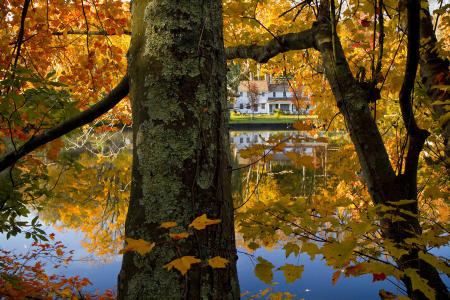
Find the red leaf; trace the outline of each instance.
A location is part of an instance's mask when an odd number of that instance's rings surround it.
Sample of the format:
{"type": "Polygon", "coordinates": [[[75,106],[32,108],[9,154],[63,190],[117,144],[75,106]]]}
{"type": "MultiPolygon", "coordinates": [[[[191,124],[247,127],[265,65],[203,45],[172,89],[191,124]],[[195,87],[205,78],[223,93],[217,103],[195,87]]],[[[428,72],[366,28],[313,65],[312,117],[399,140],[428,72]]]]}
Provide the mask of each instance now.
{"type": "Polygon", "coordinates": [[[371,21],[366,18],[364,19],[362,19],[360,20],[361,26],[365,27],[369,27],[371,22],[371,21]]]}
{"type": "Polygon", "coordinates": [[[380,281],[384,281],[387,277],[384,273],[376,274],[374,272],[373,277],[372,283],[373,282],[380,281]]]}

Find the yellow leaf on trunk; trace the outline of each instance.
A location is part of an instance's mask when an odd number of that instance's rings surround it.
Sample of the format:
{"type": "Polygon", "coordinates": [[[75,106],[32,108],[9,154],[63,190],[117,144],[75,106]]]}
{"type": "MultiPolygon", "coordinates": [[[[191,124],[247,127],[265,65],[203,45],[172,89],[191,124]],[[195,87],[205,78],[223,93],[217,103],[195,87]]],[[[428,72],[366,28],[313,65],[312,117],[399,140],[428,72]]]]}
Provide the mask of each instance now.
{"type": "Polygon", "coordinates": [[[226,268],[226,264],[230,261],[219,256],[217,256],[208,260],[208,264],[213,268],[226,268]]]}
{"type": "Polygon", "coordinates": [[[204,214],[194,219],[194,220],[189,226],[189,227],[193,227],[198,230],[201,230],[206,228],[206,226],[216,224],[221,222],[221,220],[219,219],[212,220],[207,218],[206,214],[204,214]]]}
{"type": "Polygon", "coordinates": [[[176,269],[183,275],[191,268],[191,265],[202,261],[193,256],[184,256],[182,257],[174,260],[167,264],[162,267],[171,270],[173,266],[176,269]]]}
{"type": "Polygon", "coordinates": [[[155,245],[155,243],[151,243],[146,241],[142,239],[137,240],[130,238],[126,238],[125,241],[127,242],[127,246],[125,246],[121,251],[120,249],[119,254],[126,253],[124,252],[131,251],[137,251],[140,255],[144,255],[152,250],[152,249],[155,245]]]}

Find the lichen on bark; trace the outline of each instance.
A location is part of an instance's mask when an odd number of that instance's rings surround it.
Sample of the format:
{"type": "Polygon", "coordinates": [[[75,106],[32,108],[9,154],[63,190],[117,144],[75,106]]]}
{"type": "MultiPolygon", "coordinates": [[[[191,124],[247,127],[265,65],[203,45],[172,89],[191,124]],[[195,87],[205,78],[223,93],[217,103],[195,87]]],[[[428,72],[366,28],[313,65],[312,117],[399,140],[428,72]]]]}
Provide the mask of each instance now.
{"type": "Polygon", "coordinates": [[[126,224],[126,237],[154,242],[168,238],[167,232],[158,227],[162,222],[173,221],[178,222],[177,233],[187,229],[194,218],[206,213],[209,218],[220,218],[222,222],[179,242],[179,252],[169,243],[156,246],[150,253],[142,257],[133,251],[125,254],[119,280],[118,299],[239,299],[239,289],[235,264],[236,258],[230,176],[228,135],[226,116],[226,69],[222,33],[221,0],[167,1],[134,1],[132,8],[132,38],[128,56],[130,80],[130,95],[133,113],[133,164],[131,197],[126,224]],[[192,255],[203,260],[184,276],[174,270],[169,271],[161,267],[180,256],[178,255],[192,255]],[[206,259],[218,255],[231,261],[227,269],[212,269],[205,264],[206,259]]]}

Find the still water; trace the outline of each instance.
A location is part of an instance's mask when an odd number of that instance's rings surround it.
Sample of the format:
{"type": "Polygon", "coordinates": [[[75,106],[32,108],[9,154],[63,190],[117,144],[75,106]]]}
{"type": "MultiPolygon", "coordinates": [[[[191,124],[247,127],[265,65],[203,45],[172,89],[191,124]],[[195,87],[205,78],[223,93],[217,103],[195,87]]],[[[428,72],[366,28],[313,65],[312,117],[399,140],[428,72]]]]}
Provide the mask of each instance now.
{"type": "MultiPolygon", "coordinates": [[[[388,281],[372,282],[372,276],[368,275],[348,278],[341,276],[334,287],[331,282],[332,275],[335,271],[318,256],[312,262],[307,255],[301,254],[296,258],[292,253],[287,259],[281,245],[269,249],[259,249],[249,254],[245,248],[238,248],[238,271],[241,293],[249,292],[245,299],[264,290],[269,286],[258,279],[254,273],[256,257],[260,256],[274,264],[276,268],[286,264],[305,265],[301,278],[293,283],[286,283],[282,272],[274,272],[274,282],[279,283],[272,286],[273,291],[288,292],[297,296],[293,299],[379,299],[378,290],[383,289],[400,294],[394,284],[388,281]]],[[[114,244],[114,238],[110,244],[105,237],[115,230],[107,227],[102,235],[94,231],[91,222],[95,221],[95,217],[83,212],[84,207],[78,203],[64,203],[58,209],[77,209],[79,216],[73,214],[68,217],[57,211],[58,205],[46,209],[42,213],[47,223],[44,229],[47,234],[54,233],[56,241],[61,241],[70,250],[74,250],[74,261],[65,269],[53,269],[49,261],[47,267],[48,272],[70,276],[86,277],[94,284],[85,291],[105,290],[115,286],[121,263],[121,256],[110,254],[120,248],[120,244],[114,244]]],[[[238,151],[254,144],[265,144],[275,135],[284,136],[285,151],[273,153],[270,161],[261,161],[257,164],[269,173],[292,172],[292,162],[285,153],[293,151],[309,158],[314,167],[308,170],[300,167],[299,180],[285,188],[295,189],[297,195],[307,196],[313,194],[316,188],[324,185],[329,177],[327,165],[330,153],[338,149],[335,144],[306,138],[300,142],[295,142],[289,139],[289,132],[255,132],[234,131],[229,133],[234,162],[234,168],[239,170],[235,173],[233,192],[234,196],[245,198],[245,185],[251,180],[250,171],[242,167],[252,163],[252,159],[241,157],[238,151]]],[[[26,251],[33,242],[19,236],[6,240],[4,236],[0,236],[0,248],[8,250],[26,251]]],[[[126,168],[129,164],[129,158],[121,165],[113,165],[103,172],[113,172],[114,168],[126,168]]],[[[113,195],[109,193],[100,195],[120,201],[120,193],[113,195]]],[[[112,213],[110,223],[124,221],[112,213]]],[[[81,178],[73,178],[79,182],[91,176],[86,171],[81,178]]],[[[70,191],[71,198],[75,199],[80,191],[70,191]]],[[[128,192],[125,184],[122,191],[125,199],[128,192]]],[[[96,188],[86,181],[90,192],[96,188]]],[[[129,178],[117,178],[114,180],[126,182],[129,178]]],[[[124,145],[129,144],[129,140],[123,139],[124,145]]],[[[263,154],[269,154],[266,149],[263,154]]],[[[94,175],[90,180],[96,180],[94,175]]],[[[113,226],[107,224],[102,227],[113,226]]]]}

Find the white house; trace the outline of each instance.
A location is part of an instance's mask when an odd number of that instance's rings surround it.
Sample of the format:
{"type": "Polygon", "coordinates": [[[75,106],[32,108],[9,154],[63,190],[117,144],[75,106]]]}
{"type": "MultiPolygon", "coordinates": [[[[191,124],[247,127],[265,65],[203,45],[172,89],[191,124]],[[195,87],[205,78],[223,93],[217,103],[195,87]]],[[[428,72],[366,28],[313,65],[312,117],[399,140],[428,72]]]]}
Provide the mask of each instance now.
{"type": "Polygon", "coordinates": [[[259,80],[241,81],[238,88],[238,95],[232,109],[237,112],[242,113],[273,114],[275,110],[279,110],[285,113],[294,114],[306,114],[309,109],[301,107],[305,104],[296,103],[297,101],[306,102],[301,92],[297,93],[296,97],[290,89],[289,85],[286,81],[278,82],[271,82],[269,75],[266,75],[266,80],[259,80]]]}

